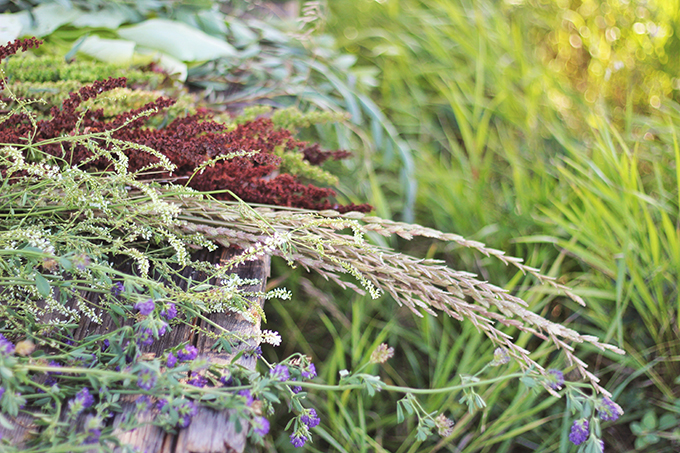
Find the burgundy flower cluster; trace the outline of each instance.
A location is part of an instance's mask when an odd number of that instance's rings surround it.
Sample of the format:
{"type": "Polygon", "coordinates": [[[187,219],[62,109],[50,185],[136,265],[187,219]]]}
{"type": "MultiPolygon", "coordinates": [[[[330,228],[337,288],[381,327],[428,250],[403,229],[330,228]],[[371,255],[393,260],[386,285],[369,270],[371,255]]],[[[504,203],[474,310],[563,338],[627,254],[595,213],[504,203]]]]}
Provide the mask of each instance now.
{"type": "MultiPolygon", "coordinates": [[[[194,115],[176,119],[162,129],[144,128],[145,117],[137,118],[141,113],[155,108],[156,114],[175,103],[173,99],[161,98],[138,109],[121,114],[111,120],[105,120],[101,109],[82,112],[77,109],[82,103],[112,89],[125,86],[125,78],[110,79],[89,85],[70,95],[59,107],[51,107],[51,118],[37,122],[37,132],[33,137],[34,144],[67,134],[90,133],[110,131],[113,138],[150,147],[164,154],[177,167],[172,177],[191,177],[197,167],[207,160],[242,151],[256,151],[256,154],[216,162],[191,178],[189,185],[196,190],[207,191],[229,190],[246,202],[269,204],[317,210],[335,209],[341,212],[354,211],[368,212],[373,208],[367,204],[340,206],[329,201],[335,194],[334,190],[301,183],[294,175],[278,174],[280,161],[275,152],[300,152],[310,164],[319,165],[329,159],[342,159],[350,155],[345,151],[322,151],[318,144],[310,144],[294,139],[290,131],[277,128],[269,119],[258,119],[240,125],[232,131],[227,131],[225,126],[210,120],[210,114],[204,110],[194,115]]],[[[103,158],[93,160],[93,152],[84,146],[64,147],[60,144],[45,144],[43,148],[45,152],[65,160],[72,165],[87,161],[91,169],[105,171],[110,169],[111,163],[103,158]]],[[[33,133],[33,127],[26,114],[16,114],[0,125],[0,143],[21,143],[33,133]]],[[[133,172],[157,163],[158,158],[140,150],[131,149],[125,151],[129,159],[129,170],[133,172]]],[[[0,56],[5,57],[21,49],[38,45],[36,40],[26,40],[0,47],[0,56]]],[[[104,149],[110,146],[103,139],[96,144],[104,149]]],[[[230,195],[221,193],[216,198],[229,199],[230,195]]]]}
{"type": "MultiPolygon", "coordinates": [[[[44,42],[33,37],[28,39],[23,40],[17,39],[13,42],[0,47],[0,60],[2,60],[9,56],[16,54],[19,49],[25,51],[31,48],[37,48],[44,42]]],[[[4,80],[0,80],[0,89],[4,89],[4,80]]]]}

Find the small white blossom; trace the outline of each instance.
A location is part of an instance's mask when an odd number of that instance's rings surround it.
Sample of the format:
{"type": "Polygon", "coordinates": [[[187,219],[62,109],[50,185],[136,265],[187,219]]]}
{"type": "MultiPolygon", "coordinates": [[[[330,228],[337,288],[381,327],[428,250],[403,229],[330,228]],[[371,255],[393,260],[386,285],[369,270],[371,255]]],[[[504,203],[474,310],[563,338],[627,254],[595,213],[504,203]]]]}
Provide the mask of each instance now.
{"type": "Polygon", "coordinates": [[[274,346],[279,346],[281,343],[281,337],[279,333],[274,331],[267,330],[263,330],[265,331],[262,331],[261,338],[262,342],[270,344],[274,346]]]}

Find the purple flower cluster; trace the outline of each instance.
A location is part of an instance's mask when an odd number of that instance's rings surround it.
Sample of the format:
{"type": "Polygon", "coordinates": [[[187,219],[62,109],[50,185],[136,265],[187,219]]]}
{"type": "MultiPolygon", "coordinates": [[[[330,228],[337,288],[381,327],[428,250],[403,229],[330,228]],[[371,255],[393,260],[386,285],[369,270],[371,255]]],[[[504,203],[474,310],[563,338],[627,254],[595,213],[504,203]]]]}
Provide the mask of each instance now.
{"type": "Polygon", "coordinates": [[[101,429],[97,428],[92,428],[87,430],[88,436],[84,441],[84,444],[95,444],[99,443],[100,438],[101,434],[101,429]]]}
{"type": "MultiPolygon", "coordinates": [[[[603,421],[616,421],[623,413],[622,408],[608,397],[604,397],[596,404],[597,416],[603,421]]],[[[576,445],[579,445],[587,440],[589,433],[589,420],[585,418],[577,420],[573,423],[569,437],[569,440],[576,445]]],[[[604,444],[601,440],[600,443],[601,451],[604,451],[604,444]]]]}
{"type": "MultiPolygon", "coordinates": [[[[59,368],[63,366],[59,363],[55,361],[52,360],[48,362],[48,366],[52,367],[56,367],[59,368]]],[[[48,371],[47,374],[48,376],[55,375],[61,375],[62,373],[58,371],[48,371]]]]}
{"type": "Polygon", "coordinates": [[[262,354],[262,350],[260,346],[256,346],[258,347],[248,350],[244,351],[243,356],[243,357],[247,359],[252,358],[258,359],[262,354]]]}
{"type": "Polygon", "coordinates": [[[116,282],[112,287],[111,290],[111,294],[115,297],[119,296],[125,289],[124,285],[120,282],[116,282]]]}
{"type": "Polygon", "coordinates": [[[81,254],[76,255],[71,258],[72,263],[75,268],[81,271],[84,271],[91,261],[89,256],[81,253],[81,254]]]}
{"type": "MultiPolygon", "coordinates": [[[[302,392],[302,387],[300,386],[292,386],[291,389],[292,390],[294,394],[298,394],[301,390],[302,392]]],[[[293,377],[289,379],[292,381],[296,381],[298,379],[294,377],[293,377]]]]}
{"type": "Polygon", "coordinates": [[[569,440],[576,445],[579,445],[586,441],[589,435],[589,422],[586,418],[577,420],[573,423],[569,437],[569,440]]]}
{"type": "Polygon", "coordinates": [[[556,390],[561,389],[564,384],[564,376],[562,371],[555,369],[547,369],[548,377],[548,385],[551,389],[556,390]]]}
{"type": "Polygon", "coordinates": [[[177,361],[177,357],[172,353],[170,352],[167,357],[166,364],[168,368],[172,368],[176,365],[177,361]]]}
{"type": "MultiPolygon", "coordinates": [[[[44,382],[44,385],[48,387],[52,387],[57,384],[57,378],[53,376],[47,376],[47,377],[44,382]]],[[[38,393],[42,393],[44,392],[40,389],[36,389],[40,392],[38,393]]]]}
{"type": "Polygon", "coordinates": [[[193,401],[188,400],[183,402],[181,406],[177,409],[180,416],[180,419],[178,423],[178,427],[183,429],[188,427],[191,423],[192,418],[197,414],[198,409],[193,401]]]}
{"type": "Polygon", "coordinates": [[[160,313],[162,317],[169,321],[173,319],[177,316],[177,311],[176,307],[174,303],[169,303],[167,307],[167,309],[162,310],[160,313]]]}
{"type": "Polygon", "coordinates": [[[208,384],[208,379],[203,376],[199,375],[196,375],[187,381],[187,383],[196,387],[200,387],[201,388],[205,387],[206,384],[208,384]]]}
{"type": "Polygon", "coordinates": [[[94,402],[94,397],[90,394],[89,389],[85,387],[77,393],[75,397],[70,400],[68,404],[69,410],[72,415],[77,415],[85,409],[91,407],[94,402]]]}
{"type": "Polygon", "coordinates": [[[222,375],[219,380],[223,385],[228,387],[233,385],[234,383],[234,381],[231,375],[230,375],[224,374],[226,375],[222,375]]]}
{"type": "Polygon", "coordinates": [[[178,359],[182,361],[190,361],[195,359],[198,355],[198,351],[196,347],[192,345],[185,345],[177,354],[178,359]]]}
{"type": "Polygon", "coordinates": [[[610,399],[605,396],[601,401],[598,410],[598,416],[601,420],[606,421],[614,421],[618,419],[623,412],[618,404],[617,404],[610,399]]]}
{"type": "Polygon", "coordinates": [[[301,373],[303,378],[310,379],[314,379],[317,375],[316,368],[315,370],[315,365],[312,363],[310,363],[307,369],[308,370],[303,370],[301,373]]]}
{"type": "Polygon", "coordinates": [[[317,415],[316,410],[312,408],[306,411],[301,417],[301,421],[311,429],[319,425],[321,419],[317,415]]]}
{"type": "Polygon", "coordinates": [[[153,370],[145,369],[140,372],[137,384],[140,389],[147,390],[151,390],[155,386],[157,379],[157,374],[153,370]]]}
{"type": "Polygon", "coordinates": [[[268,419],[264,417],[260,416],[256,416],[253,420],[253,433],[261,437],[265,436],[269,432],[270,426],[268,419]]]}
{"type": "Polygon", "coordinates": [[[4,335],[0,334],[0,356],[11,355],[13,355],[15,351],[15,345],[8,340],[4,335]]]}
{"type": "Polygon", "coordinates": [[[94,417],[90,417],[86,422],[84,427],[88,437],[84,440],[84,444],[98,444],[101,436],[101,429],[103,425],[103,421],[101,416],[96,416],[94,417]]]}
{"type": "Polygon", "coordinates": [[[308,438],[304,436],[305,435],[295,433],[290,435],[290,440],[293,446],[297,448],[303,447],[308,438]]]}
{"type": "Polygon", "coordinates": [[[243,396],[245,397],[246,405],[249,406],[254,402],[254,398],[252,395],[251,391],[248,389],[243,389],[245,390],[240,390],[237,395],[243,396]]]}
{"type": "Polygon", "coordinates": [[[287,381],[290,377],[289,368],[285,365],[279,364],[270,370],[270,375],[274,380],[283,381],[287,381]]]}
{"type": "Polygon", "coordinates": [[[136,399],[135,403],[136,409],[138,413],[142,413],[148,411],[152,406],[153,405],[151,399],[148,395],[141,395],[136,399]]]}
{"type": "Polygon", "coordinates": [[[140,334],[137,340],[138,344],[148,346],[153,344],[154,340],[153,332],[152,329],[144,329],[140,334]]]}
{"type": "Polygon", "coordinates": [[[136,309],[143,315],[147,316],[151,314],[154,310],[155,308],[155,304],[153,300],[150,299],[144,302],[139,302],[133,307],[136,309]]]}

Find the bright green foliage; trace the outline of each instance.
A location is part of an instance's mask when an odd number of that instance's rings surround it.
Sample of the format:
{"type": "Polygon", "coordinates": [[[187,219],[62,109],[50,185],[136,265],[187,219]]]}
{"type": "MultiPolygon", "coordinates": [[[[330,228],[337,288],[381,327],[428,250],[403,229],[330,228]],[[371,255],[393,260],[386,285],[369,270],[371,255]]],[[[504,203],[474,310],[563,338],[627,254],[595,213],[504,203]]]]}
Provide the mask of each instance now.
{"type": "Polygon", "coordinates": [[[62,56],[50,55],[44,55],[37,57],[26,54],[21,54],[8,59],[4,67],[5,76],[9,81],[40,82],[75,81],[86,83],[98,80],[104,80],[110,77],[126,77],[130,85],[143,85],[152,88],[158,87],[164,81],[165,75],[149,71],[144,71],[126,66],[116,65],[79,59],[68,63],[62,56]]]}
{"type": "MultiPolygon", "coordinates": [[[[375,97],[403,136],[418,150],[419,222],[457,231],[518,255],[539,266],[554,259],[557,264],[547,272],[568,273],[589,307],[561,306],[565,301],[559,298],[545,306],[546,312],[560,319],[569,318],[573,327],[610,340],[630,352],[623,358],[591,356],[589,364],[610,363],[601,373],[614,384],[628,420],[639,420],[644,414],[637,410],[653,401],[657,411],[676,413],[678,364],[669,357],[677,357],[680,306],[677,281],[680,274],[677,224],[679,216],[678,156],[679,107],[667,99],[676,97],[678,2],[519,2],[416,0],[379,2],[340,0],[331,3],[331,30],[345,49],[356,54],[362,64],[374,63],[381,76],[375,97]],[[641,391],[636,381],[645,379],[654,384],[641,391]]],[[[492,265],[480,254],[461,254],[458,249],[431,246],[430,254],[447,258],[490,279],[509,282],[508,287],[522,293],[522,277],[492,265]]],[[[560,417],[549,410],[520,421],[511,410],[479,420],[487,431],[503,427],[504,434],[540,420],[541,416],[560,417]]],[[[567,451],[568,421],[555,441],[554,427],[531,439],[539,451],[567,451]]],[[[613,451],[626,451],[634,446],[616,429],[605,441],[613,451]]],[[[677,445],[663,432],[654,451],[675,451],[677,445]]],[[[492,404],[510,406],[505,394],[492,404]]],[[[484,448],[467,443],[464,452],[484,448]]]]}
{"type": "MultiPolygon", "coordinates": [[[[36,57],[29,54],[19,54],[8,59],[5,68],[5,75],[8,80],[8,86],[17,97],[28,99],[43,99],[46,103],[32,103],[28,107],[39,115],[48,113],[45,106],[58,105],[67,98],[70,92],[74,92],[86,84],[111,77],[127,77],[129,87],[143,87],[146,89],[135,89],[129,88],[113,90],[97,100],[95,108],[102,108],[106,117],[112,117],[129,110],[138,108],[163,96],[168,96],[168,93],[154,90],[160,89],[166,75],[125,66],[108,64],[80,59],[70,62],[61,57],[44,55],[36,57]]],[[[183,115],[195,113],[194,101],[191,96],[176,89],[169,90],[177,100],[176,104],[167,109],[166,114],[171,119],[183,115]]],[[[84,108],[94,108],[95,104],[92,99],[82,104],[84,108]]],[[[159,123],[163,119],[153,118],[152,123],[159,123]]]]}
{"type": "Polygon", "coordinates": [[[317,111],[303,112],[295,108],[287,108],[285,109],[279,109],[273,112],[271,118],[274,123],[278,126],[285,129],[294,130],[327,123],[332,123],[342,121],[347,119],[347,115],[343,113],[337,113],[326,111],[317,111]]]}
{"type": "MultiPolygon", "coordinates": [[[[89,100],[82,103],[83,108],[102,108],[106,117],[112,117],[127,111],[140,108],[146,104],[154,101],[165,94],[161,92],[136,89],[118,88],[97,99],[96,106],[94,100],[89,100]]],[[[7,84],[19,98],[34,99],[41,99],[47,102],[47,105],[58,105],[67,98],[69,92],[75,92],[86,84],[73,80],[65,80],[54,82],[16,82],[7,84]]],[[[187,94],[180,94],[177,98],[177,103],[166,110],[167,116],[171,118],[196,113],[192,97],[187,94]]],[[[39,112],[43,104],[31,104],[31,108],[39,112]]]]}
{"type": "MultiPolygon", "coordinates": [[[[678,90],[680,86],[676,77],[680,66],[677,60],[677,52],[680,48],[676,35],[680,6],[677,0],[644,2],[626,1],[563,0],[554,2],[531,2],[525,7],[531,15],[534,8],[543,19],[534,29],[533,34],[542,62],[557,75],[567,78],[574,89],[583,95],[590,104],[603,100],[614,109],[615,115],[621,119],[625,110],[634,107],[636,111],[648,112],[660,106],[663,99],[671,97],[679,101],[678,90]]],[[[563,113],[573,116],[574,112],[568,113],[565,107],[563,113]]]]}

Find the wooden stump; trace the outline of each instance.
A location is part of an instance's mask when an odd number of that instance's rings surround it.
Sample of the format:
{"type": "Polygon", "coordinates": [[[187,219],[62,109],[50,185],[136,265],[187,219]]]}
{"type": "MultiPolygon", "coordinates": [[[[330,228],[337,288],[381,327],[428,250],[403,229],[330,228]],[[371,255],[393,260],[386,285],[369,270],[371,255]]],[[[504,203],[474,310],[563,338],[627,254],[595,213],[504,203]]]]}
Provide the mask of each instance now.
{"type": "MultiPolygon", "coordinates": [[[[204,407],[199,408],[190,425],[176,434],[167,433],[159,427],[143,423],[151,422],[158,413],[152,410],[138,416],[141,426],[131,431],[117,430],[125,417],[135,416],[135,395],[121,401],[123,412],[115,414],[108,422],[114,429],[114,433],[121,443],[134,446],[140,451],[170,453],[239,453],[244,451],[246,445],[247,423],[242,423],[243,429],[237,434],[234,424],[229,422],[232,411],[217,411],[204,407]]],[[[167,349],[187,341],[198,349],[199,356],[213,363],[228,364],[240,351],[254,349],[259,344],[255,339],[240,344],[233,348],[231,353],[217,353],[210,350],[214,341],[204,335],[197,334],[187,325],[179,324],[150,346],[144,348],[145,353],[159,356],[167,349]]],[[[259,285],[240,288],[250,292],[264,292],[270,269],[269,256],[259,260],[246,262],[234,268],[233,273],[244,279],[258,279],[259,285]]],[[[212,314],[208,316],[212,322],[230,331],[241,333],[246,337],[256,337],[260,332],[259,316],[257,323],[253,324],[238,314],[230,312],[212,314]]],[[[39,427],[33,423],[31,415],[21,414],[11,422],[14,426],[13,431],[0,427],[0,434],[19,447],[37,433],[39,427]]],[[[92,334],[103,334],[118,327],[110,317],[103,315],[102,324],[96,324],[83,315],[74,336],[76,342],[92,334]]],[[[231,250],[221,248],[214,252],[201,251],[194,255],[194,259],[213,262],[229,260],[235,253],[231,250]]],[[[235,363],[252,370],[256,364],[256,357],[244,353],[235,363]]],[[[192,276],[196,280],[204,276],[192,269],[185,269],[182,273],[184,277],[192,276]]],[[[82,415],[76,422],[76,429],[81,429],[89,415],[82,415]]],[[[94,300],[99,294],[91,293],[87,299],[94,300]]],[[[255,300],[262,308],[265,299],[255,300]]],[[[210,326],[200,326],[207,330],[215,330],[210,326]]]]}

